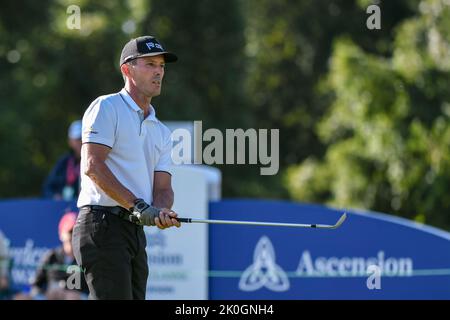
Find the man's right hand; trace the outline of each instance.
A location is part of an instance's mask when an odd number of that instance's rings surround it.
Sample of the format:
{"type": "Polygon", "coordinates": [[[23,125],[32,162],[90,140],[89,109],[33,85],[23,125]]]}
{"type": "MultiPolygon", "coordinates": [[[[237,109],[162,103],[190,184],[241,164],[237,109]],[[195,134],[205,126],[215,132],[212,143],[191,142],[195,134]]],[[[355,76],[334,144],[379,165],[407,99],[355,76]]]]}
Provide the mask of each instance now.
{"type": "Polygon", "coordinates": [[[142,199],[136,199],[134,202],[134,206],[130,210],[132,213],[132,215],[136,216],[141,224],[143,225],[150,226],[156,226],[155,220],[159,215],[159,211],[160,213],[161,209],[154,207],[148,204],[142,199]]]}

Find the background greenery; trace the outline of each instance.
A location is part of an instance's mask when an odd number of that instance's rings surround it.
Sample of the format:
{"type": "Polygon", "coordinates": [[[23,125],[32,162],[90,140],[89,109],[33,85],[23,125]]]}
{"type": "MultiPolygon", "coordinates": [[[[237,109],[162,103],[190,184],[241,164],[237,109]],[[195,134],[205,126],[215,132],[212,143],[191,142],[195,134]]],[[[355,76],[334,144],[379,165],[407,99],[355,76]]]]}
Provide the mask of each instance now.
{"type": "Polygon", "coordinates": [[[161,42],[180,56],[179,64],[168,65],[162,97],[154,99],[161,120],[203,120],[204,128],[280,128],[280,172],[274,176],[259,176],[259,166],[218,166],[223,172],[224,197],[249,197],[282,198],[349,208],[363,208],[395,214],[450,230],[450,2],[445,0],[406,0],[378,1],[381,11],[381,30],[366,29],[367,6],[378,2],[365,0],[233,0],[221,1],[193,0],[189,1],[159,0],[111,1],[71,0],[15,1],[2,1],[0,13],[0,151],[0,198],[38,196],[44,178],[56,160],[67,149],[66,130],[71,121],[81,117],[86,107],[96,96],[118,91],[123,84],[118,65],[120,50],[129,38],[143,34],[156,35],[161,42]],[[81,31],[66,28],[67,7],[73,3],[81,8],[81,31]]]}

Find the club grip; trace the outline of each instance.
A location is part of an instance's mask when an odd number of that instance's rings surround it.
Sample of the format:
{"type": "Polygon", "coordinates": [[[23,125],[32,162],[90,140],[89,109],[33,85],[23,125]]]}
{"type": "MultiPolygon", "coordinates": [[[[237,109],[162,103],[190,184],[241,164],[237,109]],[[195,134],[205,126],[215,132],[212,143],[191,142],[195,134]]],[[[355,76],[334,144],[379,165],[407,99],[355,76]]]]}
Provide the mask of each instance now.
{"type": "Polygon", "coordinates": [[[176,217],[178,218],[174,218],[180,222],[189,223],[191,223],[191,220],[193,219],[189,218],[184,218],[176,217]]]}

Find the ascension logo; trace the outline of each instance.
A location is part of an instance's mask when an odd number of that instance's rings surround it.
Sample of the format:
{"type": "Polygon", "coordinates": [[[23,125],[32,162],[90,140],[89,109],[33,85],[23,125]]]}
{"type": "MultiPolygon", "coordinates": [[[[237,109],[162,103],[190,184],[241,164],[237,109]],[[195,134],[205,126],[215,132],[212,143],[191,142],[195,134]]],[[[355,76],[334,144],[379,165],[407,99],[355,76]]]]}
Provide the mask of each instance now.
{"type": "Polygon", "coordinates": [[[248,267],[241,276],[239,284],[239,288],[244,291],[254,291],[264,287],[270,290],[280,292],[289,290],[290,284],[286,273],[275,262],[275,252],[272,244],[270,240],[267,236],[263,236],[257,243],[254,253],[253,264],[248,267]]]}

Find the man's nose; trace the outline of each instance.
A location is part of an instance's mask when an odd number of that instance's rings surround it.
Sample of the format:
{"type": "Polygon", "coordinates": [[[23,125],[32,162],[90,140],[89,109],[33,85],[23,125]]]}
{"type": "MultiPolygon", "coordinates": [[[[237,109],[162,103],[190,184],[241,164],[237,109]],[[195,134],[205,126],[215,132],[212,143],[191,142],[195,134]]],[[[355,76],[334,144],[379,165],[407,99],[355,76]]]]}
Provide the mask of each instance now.
{"type": "Polygon", "coordinates": [[[158,66],[156,69],[156,74],[158,75],[162,75],[164,72],[164,68],[162,66],[158,66]]]}

